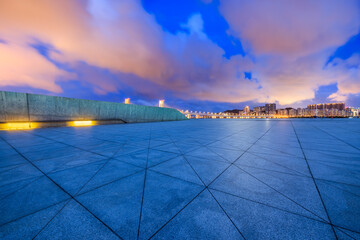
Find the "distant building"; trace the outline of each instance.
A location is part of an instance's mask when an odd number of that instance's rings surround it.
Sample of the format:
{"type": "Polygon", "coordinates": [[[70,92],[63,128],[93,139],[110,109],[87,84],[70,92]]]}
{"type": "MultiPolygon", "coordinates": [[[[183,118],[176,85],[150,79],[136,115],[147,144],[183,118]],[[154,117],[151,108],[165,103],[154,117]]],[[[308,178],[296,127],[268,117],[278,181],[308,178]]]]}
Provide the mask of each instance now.
{"type": "Polygon", "coordinates": [[[297,110],[293,108],[286,108],[287,112],[287,115],[291,117],[293,117],[297,116],[297,110]]]}
{"type": "Polygon", "coordinates": [[[241,114],[239,113],[243,111],[238,109],[234,109],[232,110],[227,110],[223,112],[226,113],[239,114],[241,114]]]}
{"type": "Polygon", "coordinates": [[[351,116],[354,117],[359,117],[360,115],[360,108],[349,108],[350,113],[351,111],[351,116]]]}
{"type": "Polygon", "coordinates": [[[352,107],[345,108],[345,103],[336,103],[318,104],[310,105],[306,108],[296,108],[288,107],[284,109],[276,109],[276,103],[270,103],[263,106],[254,107],[252,111],[248,105],[242,110],[235,109],[233,110],[228,110],[223,113],[227,118],[232,118],[232,116],[244,115],[247,117],[262,118],[267,117],[294,118],[301,117],[299,118],[308,117],[332,118],[345,117],[359,117],[360,113],[360,108],[350,108],[352,107]]]}
{"type": "Polygon", "coordinates": [[[321,110],[330,109],[345,110],[345,103],[322,103],[320,104],[314,104],[308,105],[307,109],[314,109],[321,110]]]}
{"type": "Polygon", "coordinates": [[[257,107],[254,107],[253,110],[256,116],[257,115],[261,115],[265,114],[265,106],[261,106],[257,107]]]}
{"type": "Polygon", "coordinates": [[[274,103],[267,103],[269,104],[265,104],[265,113],[268,114],[271,112],[275,112],[276,110],[276,104],[274,103]]]}
{"type": "Polygon", "coordinates": [[[288,114],[288,113],[287,109],[277,109],[276,111],[278,115],[285,116],[289,115],[288,114]]]}
{"type": "Polygon", "coordinates": [[[250,108],[251,107],[247,106],[243,109],[244,114],[250,114],[250,108]]]}

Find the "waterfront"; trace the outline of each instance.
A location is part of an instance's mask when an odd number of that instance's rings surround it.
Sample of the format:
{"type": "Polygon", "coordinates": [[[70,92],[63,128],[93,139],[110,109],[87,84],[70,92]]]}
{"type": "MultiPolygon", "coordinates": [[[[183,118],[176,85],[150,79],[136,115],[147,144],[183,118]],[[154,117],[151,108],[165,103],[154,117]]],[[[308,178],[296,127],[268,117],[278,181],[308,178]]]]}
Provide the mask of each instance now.
{"type": "Polygon", "coordinates": [[[69,127],[36,129],[25,131],[0,131],[0,239],[6,239],[118,239],[169,239],[173,238],[232,239],[360,239],[360,127],[358,119],[203,119],[184,121],[94,126],[74,128],[69,127]]]}

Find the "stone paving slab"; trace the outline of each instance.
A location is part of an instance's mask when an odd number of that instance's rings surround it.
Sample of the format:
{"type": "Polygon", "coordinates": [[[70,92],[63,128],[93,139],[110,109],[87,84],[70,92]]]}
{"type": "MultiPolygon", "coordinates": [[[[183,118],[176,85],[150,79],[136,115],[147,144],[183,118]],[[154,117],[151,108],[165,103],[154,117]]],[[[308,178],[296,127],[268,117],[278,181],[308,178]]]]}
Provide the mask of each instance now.
{"type": "Polygon", "coordinates": [[[187,121],[108,125],[73,128],[53,128],[0,132],[0,239],[360,239],[360,122],[356,119],[288,119],[283,120],[229,119],[188,120],[187,121]]]}

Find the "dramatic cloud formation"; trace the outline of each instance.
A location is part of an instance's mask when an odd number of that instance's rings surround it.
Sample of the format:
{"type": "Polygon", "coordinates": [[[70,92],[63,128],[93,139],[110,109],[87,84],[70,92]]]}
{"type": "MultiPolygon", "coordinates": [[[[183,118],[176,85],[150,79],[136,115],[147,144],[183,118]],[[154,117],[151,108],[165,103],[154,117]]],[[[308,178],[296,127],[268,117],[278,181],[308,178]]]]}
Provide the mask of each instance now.
{"type": "MultiPolygon", "coordinates": [[[[185,98],[194,97],[201,99],[212,100],[239,101],[243,99],[248,99],[250,90],[256,90],[257,86],[241,77],[236,78],[236,72],[241,72],[242,68],[239,64],[245,61],[236,56],[229,60],[223,57],[224,51],[208,39],[201,29],[203,24],[201,16],[195,13],[183,27],[189,29],[189,34],[181,32],[175,35],[163,32],[152,16],[145,12],[138,1],[89,1],[85,7],[78,1],[62,1],[56,4],[50,1],[37,1],[38,7],[30,1],[23,3],[16,1],[3,2],[0,27],[2,35],[7,37],[10,42],[32,43],[37,40],[52,45],[57,51],[53,51],[51,57],[57,61],[67,63],[75,67],[81,60],[90,65],[124,73],[130,73],[153,82],[168,89],[185,98]],[[66,19],[62,16],[67,13],[66,19]]],[[[98,92],[115,91],[117,84],[100,80],[97,82],[89,79],[98,92]]],[[[33,81],[35,88],[39,86],[34,75],[33,81]]],[[[53,88],[42,85],[43,89],[53,91],[53,88]]],[[[147,91],[141,86],[136,86],[141,91],[147,91]]],[[[21,80],[12,84],[21,84],[21,80]]]]}
{"type": "Polygon", "coordinates": [[[313,98],[319,86],[338,82],[342,97],[347,92],[341,89],[345,82],[351,82],[358,85],[359,78],[357,74],[348,75],[348,68],[330,67],[325,66],[330,55],[338,46],[342,45],[352,36],[358,33],[360,28],[360,2],[356,0],[343,1],[339,0],[321,0],[317,1],[307,0],[298,1],[278,0],[274,1],[258,0],[248,1],[222,0],[220,9],[229,23],[233,34],[242,39],[246,44],[248,51],[256,56],[257,62],[254,74],[260,82],[269,101],[278,101],[282,104],[289,104],[294,102],[313,98]]]}
{"type": "Polygon", "coordinates": [[[160,41],[162,32],[160,27],[156,24],[153,18],[142,9],[139,1],[88,1],[84,6],[83,1],[74,1],[68,0],[55,2],[47,0],[37,1],[2,1],[0,11],[1,20],[0,27],[2,36],[9,37],[9,41],[13,40],[25,42],[39,41],[50,44],[61,53],[54,58],[60,61],[73,63],[77,61],[86,61],[88,64],[128,73],[133,73],[142,77],[159,77],[166,73],[166,57],[161,49],[163,45],[160,41]]]}
{"type": "MultiPolygon", "coordinates": [[[[265,0],[247,1],[224,0],[220,2],[219,9],[231,27],[228,33],[243,41],[247,55],[234,55],[226,59],[225,51],[209,38],[204,30],[204,21],[202,15],[195,12],[189,16],[188,21],[180,24],[182,29],[175,33],[171,33],[163,29],[157,22],[154,16],[145,11],[140,0],[75,0],[51,1],[47,0],[27,1],[0,1],[0,47],[0,87],[13,86],[26,86],[58,93],[62,91],[61,82],[70,80],[79,81],[90,86],[96,94],[118,93],[125,86],[130,86],[136,91],[149,97],[158,98],[169,92],[177,98],[186,100],[193,99],[223,102],[263,101],[279,101],[282,105],[313,98],[316,90],[320,86],[334,83],[338,83],[338,92],[330,97],[335,100],[345,99],[349,94],[359,93],[359,57],[355,56],[346,60],[334,59],[332,63],[326,64],[332,52],[360,30],[360,7],[357,0],[292,1],[278,0],[271,3],[265,0]],[[37,44],[47,45],[47,56],[42,55],[33,47],[37,44]],[[247,72],[252,72],[252,79],[244,77],[247,72]]],[[[205,1],[208,6],[213,1],[205,1]]]]}

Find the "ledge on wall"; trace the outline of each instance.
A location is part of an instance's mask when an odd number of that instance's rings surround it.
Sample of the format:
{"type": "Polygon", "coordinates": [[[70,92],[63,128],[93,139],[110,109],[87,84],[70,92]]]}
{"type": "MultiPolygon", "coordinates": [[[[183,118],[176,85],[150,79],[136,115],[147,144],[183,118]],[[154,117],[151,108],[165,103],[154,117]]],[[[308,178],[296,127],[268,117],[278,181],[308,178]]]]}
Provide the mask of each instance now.
{"type": "Polygon", "coordinates": [[[188,119],[182,113],[175,109],[171,108],[147,106],[120,103],[89,100],[69,98],[34,94],[0,91],[0,129],[28,129],[41,127],[66,126],[95,125],[103,124],[124,123],[154,122],[159,121],[175,121],[188,119]]]}

